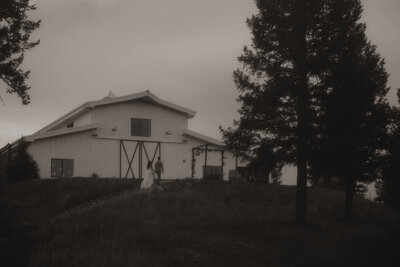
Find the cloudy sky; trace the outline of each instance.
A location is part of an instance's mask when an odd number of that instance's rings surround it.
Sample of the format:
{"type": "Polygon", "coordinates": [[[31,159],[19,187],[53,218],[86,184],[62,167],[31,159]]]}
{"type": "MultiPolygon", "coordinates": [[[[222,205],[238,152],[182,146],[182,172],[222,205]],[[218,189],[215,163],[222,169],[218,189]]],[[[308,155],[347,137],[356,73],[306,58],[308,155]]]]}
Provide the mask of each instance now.
{"type": "MultiPolygon", "coordinates": [[[[28,52],[24,64],[25,68],[32,71],[30,80],[32,104],[23,107],[18,97],[4,94],[4,84],[0,82],[0,93],[5,102],[4,106],[0,101],[0,147],[24,135],[30,134],[86,101],[103,98],[111,90],[118,96],[148,90],[163,99],[196,110],[198,115],[188,124],[191,129],[219,139],[218,125],[229,126],[237,115],[238,104],[234,101],[238,94],[232,80],[232,72],[238,65],[236,59],[240,54],[244,44],[249,44],[251,37],[244,20],[256,11],[252,0],[85,0],[35,0],[38,9],[31,13],[31,17],[42,19],[42,25],[34,34],[32,39],[41,39],[40,45],[28,52]]],[[[400,38],[399,34],[400,20],[400,0],[363,0],[365,10],[363,19],[368,25],[367,35],[376,44],[381,55],[386,58],[387,69],[391,76],[389,84],[394,89],[400,87],[400,38]]],[[[391,100],[395,104],[395,93],[392,89],[391,100]]]]}

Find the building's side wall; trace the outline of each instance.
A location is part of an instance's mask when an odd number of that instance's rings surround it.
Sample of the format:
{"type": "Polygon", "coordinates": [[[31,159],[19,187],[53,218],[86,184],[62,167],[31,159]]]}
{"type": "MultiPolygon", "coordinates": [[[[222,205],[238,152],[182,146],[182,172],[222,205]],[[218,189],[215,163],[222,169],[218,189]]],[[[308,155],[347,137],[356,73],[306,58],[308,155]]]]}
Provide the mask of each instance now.
{"type": "MultiPolygon", "coordinates": [[[[205,144],[199,140],[185,137],[187,141],[186,143],[161,143],[161,157],[164,167],[164,172],[161,177],[164,179],[171,179],[190,178],[192,174],[192,148],[205,144]]],[[[235,158],[231,152],[225,150],[224,155],[224,180],[229,180],[229,170],[235,170],[235,158]]],[[[203,178],[203,168],[205,160],[205,154],[204,152],[199,155],[195,155],[195,167],[194,178],[203,178]]],[[[221,152],[213,152],[209,151],[207,155],[207,165],[221,166],[221,152]]],[[[156,150],[156,144],[145,143],[146,148],[150,158],[153,156],[156,150]]],[[[122,177],[126,176],[128,165],[124,154],[122,151],[122,177]]],[[[138,151],[133,161],[132,167],[136,177],[138,176],[138,151]]],[[[133,143],[126,143],[126,149],[129,156],[132,156],[136,143],[132,142],[133,143]]],[[[146,171],[147,158],[144,151],[142,153],[143,160],[142,161],[143,176],[145,175],[146,171]]],[[[238,160],[238,167],[246,165],[238,160]]],[[[156,161],[159,154],[157,151],[154,161],[156,161]]],[[[127,177],[131,177],[130,172],[127,177]]]]}
{"type": "Polygon", "coordinates": [[[186,178],[191,177],[191,149],[189,144],[180,144],[166,143],[162,145],[161,157],[164,167],[164,173],[161,177],[167,179],[186,178]]]}
{"type": "Polygon", "coordinates": [[[29,151],[37,162],[40,169],[40,174],[41,178],[47,178],[51,177],[51,158],[66,159],[74,159],[74,176],[80,176],[87,177],[91,176],[94,172],[102,177],[117,177],[119,174],[119,141],[96,139],[92,137],[90,132],[85,132],[44,139],[35,141],[29,146],[29,151]]]}
{"type": "Polygon", "coordinates": [[[100,135],[107,135],[114,134],[116,137],[121,136],[131,136],[131,118],[151,119],[151,138],[156,138],[161,139],[166,137],[166,132],[169,130],[174,138],[178,133],[188,127],[188,119],[186,115],[180,113],[164,107],[142,100],[141,100],[127,102],[97,107],[92,110],[93,113],[92,118],[92,123],[97,123],[100,125],[97,132],[100,135]],[[118,130],[118,134],[113,133],[112,130],[116,126],[118,130]]]}
{"type": "MultiPolygon", "coordinates": [[[[93,137],[90,132],[79,133],[50,138],[34,141],[29,148],[29,152],[33,155],[39,166],[40,170],[40,175],[43,179],[51,177],[51,159],[74,159],[74,176],[83,177],[88,177],[95,173],[101,177],[120,177],[120,156],[121,158],[121,176],[125,177],[128,167],[128,163],[125,155],[122,149],[120,154],[120,140],[101,139],[93,137]]],[[[192,171],[192,148],[204,144],[202,141],[192,138],[185,137],[187,143],[161,143],[161,157],[165,171],[161,178],[166,179],[175,179],[191,177],[192,171]]],[[[235,159],[230,151],[224,151],[224,178],[226,181],[229,177],[229,170],[235,170],[235,159]]],[[[195,155],[196,160],[194,178],[203,178],[204,152],[199,155],[195,155]]],[[[207,165],[221,166],[221,152],[208,152],[207,159],[207,165]]],[[[155,152],[157,143],[145,143],[146,151],[151,159],[155,153],[155,161],[159,154],[155,152]]],[[[137,150],[132,166],[135,177],[139,177],[139,153],[137,150]]],[[[128,157],[132,157],[136,142],[127,142],[125,145],[128,157]]],[[[146,171],[147,158],[143,149],[142,154],[142,163],[143,177],[146,171]]],[[[128,178],[133,177],[129,171],[128,178]]],[[[238,161],[238,166],[244,165],[238,161]]]]}
{"type": "MultiPolygon", "coordinates": [[[[164,168],[164,172],[162,175],[162,179],[170,179],[191,178],[192,151],[192,148],[201,144],[200,142],[193,140],[187,140],[187,143],[161,143],[161,158],[164,168]]],[[[146,143],[145,141],[144,145],[150,158],[153,156],[156,151],[157,143],[146,143]]],[[[135,142],[124,142],[127,153],[131,158],[136,144],[135,142]]],[[[128,166],[124,152],[122,152],[122,176],[124,177],[126,174],[128,166]]],[[[133,160],[132,166],[135,176],[138,176],[138,151],[133,160]]],[[[142,163],[143,177],[146,172],[147,158],[143,149],[142,154],[142,163]]],[[[154,158],[154,162],[156,161],[159,155],[158,150],[154,158]]],[[[201,178],[203,174],[195,176],[197,178],[201,178]]],[[[130,172],[127,177],[131,177],[130,172]]]]}

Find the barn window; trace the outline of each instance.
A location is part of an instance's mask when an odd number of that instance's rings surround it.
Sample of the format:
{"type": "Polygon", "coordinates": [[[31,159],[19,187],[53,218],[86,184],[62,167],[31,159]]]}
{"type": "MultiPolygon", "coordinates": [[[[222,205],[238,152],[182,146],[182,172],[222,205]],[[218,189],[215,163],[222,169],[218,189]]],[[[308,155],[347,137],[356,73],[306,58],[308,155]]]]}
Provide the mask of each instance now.
{"type": "Polygon", "coordinates": [[[51,159],[51,177],[56,178],[66,178],[73,177],[74,173],[74,160],[72,159],[51,159]]]}
{"type": "Polygon", "coordinates": [[[66,127],[69,128],[70,128],[74,127],[74,123],[73,122],[69,122],[71,123],[68,123],[66,127]]]}
{"type": "Polygon", "coordinates": [[[131,121],[131,135],[133,136],[137,136],[150,137],[151,135],[151,120],[149,119],[132,118],[131,121]]]}

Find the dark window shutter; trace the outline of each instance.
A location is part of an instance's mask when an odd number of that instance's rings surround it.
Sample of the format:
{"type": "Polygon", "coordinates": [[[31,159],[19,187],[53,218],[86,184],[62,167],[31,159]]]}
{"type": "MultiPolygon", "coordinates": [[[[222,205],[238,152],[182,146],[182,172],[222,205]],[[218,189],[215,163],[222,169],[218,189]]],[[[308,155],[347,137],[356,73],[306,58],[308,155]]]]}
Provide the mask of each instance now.
{"type": "Polygon", "coordinates": [[[131,121],[131,135],[134,136],[139,136],[150,137],[151,135],[151,120],[149,119],[144,119],[132,118],[131,121]]]}
{"type": "Polygon", "coordinates": [[[140,119],[132,118],[131,121],[131,135],[134,136],[140,136],[141,134],[141,123],[140,119]]]}
{"type": "Polygon", "coordinates": [[[151,120],[149,119],[143,119],[142,122],[142,132],[143,136],[148,137],[152,136],[151,135],[151,120]]]}

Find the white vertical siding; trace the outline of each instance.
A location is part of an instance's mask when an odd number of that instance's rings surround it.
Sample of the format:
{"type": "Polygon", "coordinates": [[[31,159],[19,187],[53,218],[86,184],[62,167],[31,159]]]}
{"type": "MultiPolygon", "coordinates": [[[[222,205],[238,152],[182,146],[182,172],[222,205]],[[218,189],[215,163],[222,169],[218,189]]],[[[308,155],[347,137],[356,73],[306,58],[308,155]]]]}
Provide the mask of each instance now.
{"type": "Polygon", "coordinates": [[[93,110],[92,123],[98,123],[100,126],[97,133],[100,135],[108,135],[113,134],[112,128],[117,127],[119,131],[118,134],[114,134],[115,137],[122,136],[131,136],[131,118],[151,119],[151,138],[166,138],[166,132],[170,131],[174,137],[181,131],[188,128],[188,119],[186,115],[180,113],[164,107],[141,100],[127,102],[121,103],[97,107],[93,110]]]}
{"type": "Polygon", "coordinates": [[[74,125],[74,127],[82,126],[91,124],[92,122],[92,111],[90,110],[86,112],[85,113],[78,117],[74,120],[73,119],[74,125]]]}
{"type": "Polygon", "coordinates": [[[119,142],[114,140],[103,140],[93,138],[89,132],[85,132],[44,139],[35,141],[29,146],[29,151],[37,162],[40,170],[40,176],[43,178],[47,178],[51,177],[51,158],[70,159],[74,159],[74,176],[78,176],[89,177],[94,172],[103,177],[117,177],[119,174],[119,142]]]}
{"type": "MultiPolygon", "coordinates": [[[[74,176],[90,177],[94,172],[101,177],[119,177],[120,173],[120,157],[121,155],[121,176],[125,177],[128,167],[128,162],[122,148],[120,153],[120,140],[102,139],[93,137],[90,132],[83,132],[55,137],[34,141],[29,148],[29,152],[33,155],[39,166],[40,170],[40,177],[47,178],[51,176],[51,158],[70,159],[74,159],[74,176]]],[[[204,144],[199,140],[192,138],[184,138],[188,141],[185,143],[161,143],[161,158],[163,162],[165,171],[163,175],[163,179],[174,179],[191,177],[192,155],[192,148],[204,144]]],[[[235,159],[230,151],[225,151],[224,156],[224,180],[229,179],[229,169],[235,169],[235,159]]],[[[204,152],[199,155],[195,155],[196,161],[194,178],[203,178],[204,152]]],[[[221,166],[221,152],[208,152],[207,159],[207,165],[221,166]]],[[[139,177],[139,147],[132,163],[132,167],[135,177],[139,177]]],[[[125,147],[130,161],[137,142],[125,142],[125,147]]],[[[157,143],[145,143],[148,154],[151,160],[156,150],[157,143]]],[[[142,174],[145,175],[146,171],[147,158],[143,149],[142,151],[142,174]]],[[[153,159],[156,161],[159,154],[158,151],[153,159]]],[[[130,171],[127,176],[131,179],[132,175],[130,171]]],[[[239,166],[243,165],[239,160],[239,166]]]]}

